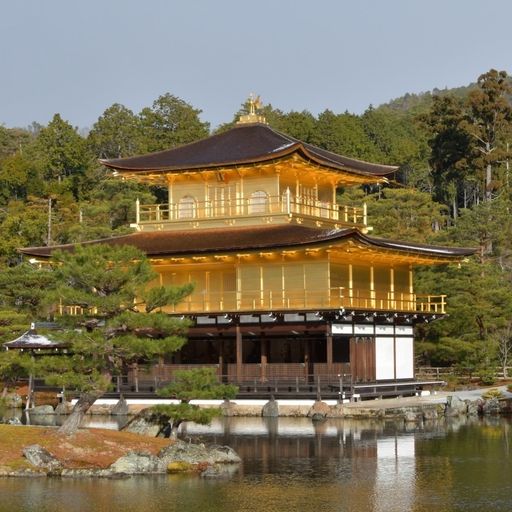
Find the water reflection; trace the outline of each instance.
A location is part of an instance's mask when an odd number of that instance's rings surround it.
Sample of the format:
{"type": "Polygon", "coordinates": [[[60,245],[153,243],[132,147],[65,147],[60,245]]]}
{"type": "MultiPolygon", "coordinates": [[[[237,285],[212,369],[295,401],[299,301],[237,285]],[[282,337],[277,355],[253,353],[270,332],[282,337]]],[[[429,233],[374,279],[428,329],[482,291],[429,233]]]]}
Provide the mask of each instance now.
{"type": "Polygon", "coordinates": [[[473,511],[508,511],[512,509],[512,499],[510,446],[511,436],[510,421],[502,418],[481,419],[476,418],[434,422],[411,426],[398,422],[331,420],[319,423],[303,418],[225,418],[217,420],[209,427],[186,424],[181,436],[194,440],[233,446],[245,461],[230,479],[215,480],[179,476],[143,477],[120,481],[77,480],[73,481],[55,479],[31,480],[0,479],[1,510],[50,511],[104,510],[129,512],[137,510],[168,511],[188,510],[216,512],[253,511],[263,512],[286,511],[322,512],[473,511]]]}
{"type": "MultiPolygon", "coordinates": [[[[18,420],[25,425],[50,426],[60,426],[66,418],[66,416],[51,414],[40,414],[34,415],[29,412],[19,409],[10,409],[4,410],[0,409],[0,420],[3,422],[10,422],[18,420]]],[[[130,418],[125,416],[86,415],[82,424],[83,427],[90,428],[101,428],[114,430],[118,430],[123,427],[130,418]]]]}

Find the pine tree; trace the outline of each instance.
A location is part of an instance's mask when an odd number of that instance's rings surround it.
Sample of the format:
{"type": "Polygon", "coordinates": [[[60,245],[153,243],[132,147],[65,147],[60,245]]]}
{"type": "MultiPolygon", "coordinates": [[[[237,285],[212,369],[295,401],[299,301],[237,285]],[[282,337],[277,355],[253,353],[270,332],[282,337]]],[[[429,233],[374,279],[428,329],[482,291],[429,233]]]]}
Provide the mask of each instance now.
{"type": "Polygon", "coordinates": [[[235,385],[220,384],[213,368],[199,368],[192,370],[175,371],[175,381],[157,392],[161,396],[174,398],[182,401],[177,404],[159,405],[152,408],[153,417],[161,426],[160,432],[166,437],[176,437],[178,427],[184,422],[192,422],[202,424],[209,424],[214,417],[220,415],[220,409],[214,407],[202,408],[189,402],[193,399],[207,399],[234,398],[239,390],[235,385]]]}
{"type": "Polygon", "coordinates": [[[85,245],[76,246],[74,252],[57,251],[52,255],[51,272],[55,279],[56,287],[46,298],[48,302],[57,306],[59,311],[65,313],[67,307],[73,307],[78,314],[64,316],[58,319],[68,328],[62,334],[55,333],[54,338],[66,345],[67,350],[58,357],[43,357],[38,360],[38,375],[44,375],[47,383],[62,386],[79,391],[80,396],[71,414],[59,430],[63,433],[71,434],[79,427],[82,417],[98,397],[110,388],[113,376],[121,374],[131,364],[141,361],[151,361],[177,350],[185,343],[186,323],[171,317],[162,311],[165,306],[175,304],[192,291],[192,285],[187,285],[179,288],[150,286],[156,275],[144,254],[130,246],[85,245]]]}

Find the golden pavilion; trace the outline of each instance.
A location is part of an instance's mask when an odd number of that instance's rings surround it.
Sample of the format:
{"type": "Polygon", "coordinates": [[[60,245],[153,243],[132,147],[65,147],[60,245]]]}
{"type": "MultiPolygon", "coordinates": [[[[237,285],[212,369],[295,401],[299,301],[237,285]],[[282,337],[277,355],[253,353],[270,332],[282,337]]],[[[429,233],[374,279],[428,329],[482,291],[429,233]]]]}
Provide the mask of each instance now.
{"type": "MultiPolygon", "coordinates": [[[[169,380],[176,369],[213,366],[224,381],[237,383],[247,392],[278,394],[284,388],[293,393],[344,390],[343,381],[375,395],[418,387],[414,377],[414,325],[445,315],[446,296],[418,295],[414,291],[413,266],[460,262],[474,251],[470,249],[440,247],[370,237],[366,208],[338,204],[337,193],[339,188],[387,182],[397,168],[344,157],[292,138],[269,127],[251,105],[251,112],[230,130],[184,146],[142,156],[100,161],[122,180],[134,180],[166,188],[169,199],[163,204],[137,204],[134,234],[86,243],[131,244],[147,253],[162,285],[195,284],[193,293],[168,313],[192,319],[188,343],[179,353],[151,368],[145,378],[161,381],[169,380]]],[[[48,258],[55,247],[23,248],[25,254],[38,258],[48,258]]]]}

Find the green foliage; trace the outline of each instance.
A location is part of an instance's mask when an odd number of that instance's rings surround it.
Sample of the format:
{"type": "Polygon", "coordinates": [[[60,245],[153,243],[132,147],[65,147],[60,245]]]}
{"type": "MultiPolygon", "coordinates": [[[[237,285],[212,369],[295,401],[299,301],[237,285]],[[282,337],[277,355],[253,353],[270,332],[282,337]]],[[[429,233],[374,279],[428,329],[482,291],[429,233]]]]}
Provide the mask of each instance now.
{"type": "Polygon", "coordinates": [[[192,142],[209,135],[209,123],[202,122],[199,117],[201,110],[196,109],[178,97],[167,93],[156,99],[151,108],[145,107],[140,114],[140,136],[143,152],[149,152],[169,149],[175,147],[192,142]]]}
{"type": "Polygon", "coordinates": [[[93,126],[87,137],[87,143],[91,151],[96,157],[104,159],[120,158],[131,156],[139,152],[140,138],[140,134],[139,119],[133,113],[133,112],[122,105],[115,103],[104,112],[93,126]]]}
{"type": "Polygon", "coordinates": [[[176,371],[174,375],[175,381],[158,391],[159,396],[169,396],[184,401],[188,401],[194,399],[208,399],[235,398],[238,389],[235,385],[220,384],[214,369],[210,368],[197,368],[199,369],[176,371]]]}
{"type": "Polygon", "coordinates": [[[40,155],[43,174],[45,179],[56,179],[60,181],[65,177],[84,170],[88,159],[86,152],[84,140],[70,124],[63,120],[59,114],[55,114],[52,120],[47,127],[41,129],[37,137],[36,144],[40,155]]]}
{"type": "Polygon", "coordinates": [[[26,353],[10,350],[12,351],[3,351],[0,355],[0,381],[11,383],[15,382],[20,378],[27,377],[35,364],[31,361],[30,356],[26,353]]]}
{"type": "Polygon", "coordinates": [[[396,189],[386,188],[379,194],[372,194],[366,198],[370,223],[374,229],[374,234],[378,236],[400,240],[423,242],[427,241],[429,236],[433,236],[434,230],[445,224],[445,208],[440,204],[434,202],[429,194],[408,188],[404,189],[396,189]]]}
{"type": "Polygon", "coordinates": [[[33,315],[45,313],[57,304],[63,307],[80,305],[83,309],[81,315],[61,317],[61,322],[68,327],[64,332],[52,331],[52,338],[65,344],[68,350],[57,355],[36,358],[37,367],[34,373],[46,379],[49,383],[88,392],[100,393],[108,389],[112,376],[121,374],[129,364],[140,361],[150,361],[180,349],[185,342],[186,323],[160,312],[145,313],[142,300],[145,296],[153,299],[150,308],[154,309],[175,303],[191,291],[190,286],[180,289],[158,289],[157,294],[146,291],[155,275],[145,255],[133,247],[125,246],[84,245],[76,247],[74,252],[56,251],[51,265],[38,268],[25,264],[9,269],[0,275],[0,299],[5,307],[26,311],[33,315]]]}
{"type": "Polygon", "coordinates": [[[3,307],[13,311],[26,313],[33,316],[44,315],[47,311],[47,301],[48,295],[56,288],[55,276],[48,267],[39,268],[27,262],[25,262],[17,266],[5,268],[0,274],[0,302],[3,307]]]}
{"type": "Polygon", "coordinates": [[[176,430],[182,422],[190,421],[201,424],[209,424],[214,417],[221,415],[220,408],[204,408],[188,403],[193,399],[207,399],[234,398],[239,390],[235,385],[222,384],[218,382],[218,378],[213,368],[197,368],[199,369],[176,371],[174,375],[174,382],[157,391],[160,396],[171,397],[182,401],[178,404],[158,405],[150,410],[160,418],[160,423],[163,428],[168,424],[172,433],[176,436],[176,430]]]}
{"type": "Polygon", "coordinates": [[[316,145],[332,152],[363,160],[372,161],[380,161],[382,156],[374,144],[365,133],[363,124],[361,120],[358,116],[348,113],[340,114],[336,114],[329,110],[326,110],[318,116],[316,127],[311,142],[316,145]]]}
{"type": "Polygon", "coordinates": [[[213,418],[220,416],[221,412],[219,408],[200,408],[199,406],[187,403],[178,403],[180,404],[157,405],[152,408],[152,411],[158,416],[160,424],[164,424],[170,421],[174,423],[192,422],[204,425],[209,425],[213,418]]]}
{"type": "MultiPolygon", "coordinates": [[[[477,374],[481,384],[485,386],[492,385],[496,382],[496,377],[495,373],[491,370],[487,369],[482,369],[477,374]]],[[[490,391],[484,394],[486,395],[492,391],[493,390],[488,390],[490,391]]],[[[487,397],[490,398],[491,396],[487,397]]],[[[499,390],[494,390],[497,391],[499,390]]]]}
{"type": "Polygon", "coordinates": [[[134,310],[136,300],[142,288],[157,276],[144,254],[132,246],[111,246],[98,244],[77,246],[73,252],[55,251],[52,258],[53,273],[59,284],[57,291],[57,297],[63,305],[80,305],[86,309],[96,308],[99,316],[109,318],[128,309],[134,310]]]}

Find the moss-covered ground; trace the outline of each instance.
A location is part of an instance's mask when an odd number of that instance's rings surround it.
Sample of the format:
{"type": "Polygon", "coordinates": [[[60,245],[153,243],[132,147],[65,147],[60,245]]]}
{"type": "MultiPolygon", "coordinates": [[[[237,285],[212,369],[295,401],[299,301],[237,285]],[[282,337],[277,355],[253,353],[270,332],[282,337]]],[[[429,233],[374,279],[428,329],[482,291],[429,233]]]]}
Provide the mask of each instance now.
{"type": "Polygon", "coordinates": [[[131,433],[102,429],[81,429],[75,435],[68,437],[58,434],[57,428],[47,427],[23,426],[0,425],[0,470],[11,470],[27,468],[31,467],[24,458],[22,453],[23,447],[34,444],[39,444],[60,460],[65,468],[106,468],[120,457],[130,451],[142,451],[157,454],[161,449],[169,444],[169,439],[147,437],[131,433]]]}

